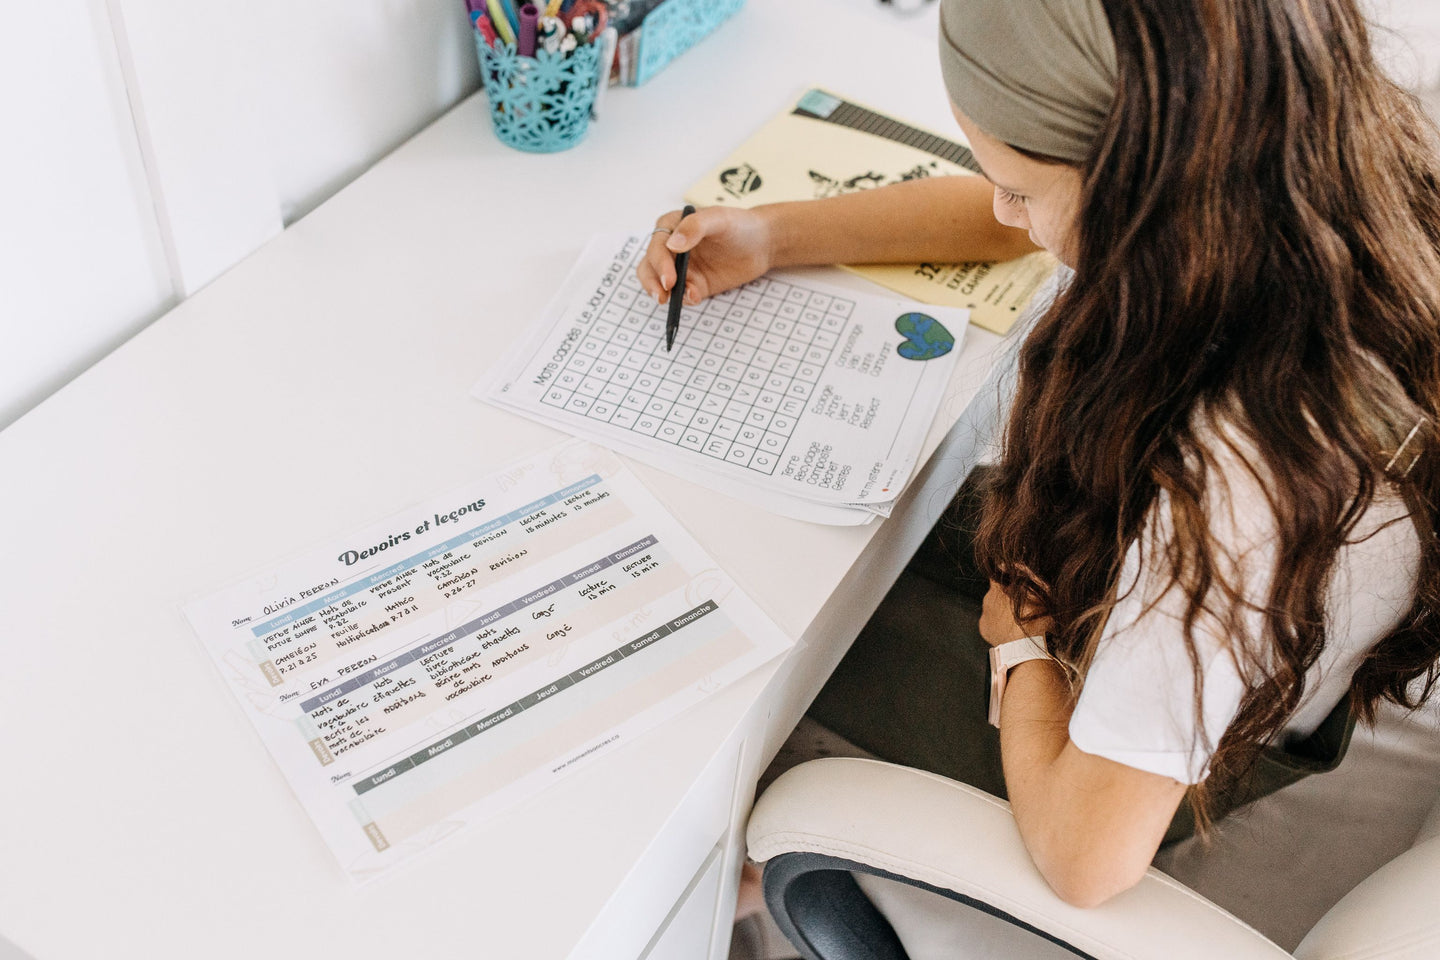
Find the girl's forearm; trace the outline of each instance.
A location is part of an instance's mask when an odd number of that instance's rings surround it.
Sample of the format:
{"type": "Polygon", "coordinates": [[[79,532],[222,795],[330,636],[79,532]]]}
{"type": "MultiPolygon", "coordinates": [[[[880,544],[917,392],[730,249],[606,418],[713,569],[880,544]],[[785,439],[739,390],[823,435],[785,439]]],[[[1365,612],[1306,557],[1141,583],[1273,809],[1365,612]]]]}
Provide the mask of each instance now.
{"type": "Polygon", "coordinates": [[[1063,899],[1078,906],[1093,906],[1134,885],[1143,876],[1186,789],[1176,781],[1082,753],[1068,738],[1071,709],[1067,680],[1053,661],[1024,662],[1012,670],[1001,706],[1001,752],[1007,790],[1020,835],[1042,875],[1063,899]]]}
{"type": "Polygon", "coordinates": [[[979,176],[947,176],[910,181],[822,200],[774,204],[755,208],[769,219],[775,267],[843,263],[892,263],[989,261],[1010,259],[1037,249],[1024,232],[996,222],[992,211],[993,186],[979,176]]]}

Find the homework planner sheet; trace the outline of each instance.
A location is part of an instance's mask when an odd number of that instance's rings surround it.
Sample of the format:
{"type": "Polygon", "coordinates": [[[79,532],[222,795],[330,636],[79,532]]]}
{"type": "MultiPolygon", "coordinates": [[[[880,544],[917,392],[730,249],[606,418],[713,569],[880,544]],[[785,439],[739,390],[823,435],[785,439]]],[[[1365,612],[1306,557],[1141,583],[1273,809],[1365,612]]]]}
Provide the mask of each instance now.
{"type": "Polygon", "coordinates": [[[791,643],[611,453],[586,442],[571,441],[284,562],[187,607],[184,612],[347,874],[365,881],[483,816],[532,793],[773,658],[791,643]]]}
{"type": "Polygon", "coordinates": [[[666,310],[640,288],[634,271],[648,240],[638,236],[601,236],[592,241],[540,321],[536,335],[509,358],[497,377],[476,388],[480,396],[580,435],[642,455],[652,462],[681,473],[700,471],[776,494],[824,505],[888,510],[910,476],[949,379],[969,317],[964,309],[926,307],[809,278],[773,273],[684,310],[673,352],[664,348],[666,310]]]}

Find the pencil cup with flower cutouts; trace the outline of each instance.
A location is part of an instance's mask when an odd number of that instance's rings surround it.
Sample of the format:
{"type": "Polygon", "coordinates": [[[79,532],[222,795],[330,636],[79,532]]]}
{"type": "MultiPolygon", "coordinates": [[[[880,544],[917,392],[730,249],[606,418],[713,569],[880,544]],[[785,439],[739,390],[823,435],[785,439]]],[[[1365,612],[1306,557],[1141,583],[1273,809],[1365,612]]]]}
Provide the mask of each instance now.
{"type": "Polygon", "coordinates": [[[567,52],[539,50],[532,56],[520,55],[515,45],[499,41],[490,46],[478,32],[476,44],[495,133],[504,144],[528,152],[556,152],[576,145],[586,133],[599,86],[598,66],[600,50],[598,44],[585,44],[567,52]]]}

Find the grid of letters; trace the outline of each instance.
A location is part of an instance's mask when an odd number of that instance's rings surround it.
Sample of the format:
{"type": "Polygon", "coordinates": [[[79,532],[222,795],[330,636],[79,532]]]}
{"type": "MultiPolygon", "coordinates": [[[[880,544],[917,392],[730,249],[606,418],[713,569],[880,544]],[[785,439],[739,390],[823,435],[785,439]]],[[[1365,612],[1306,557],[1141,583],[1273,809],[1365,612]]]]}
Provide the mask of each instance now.
{"type": "Polygon", "coordinates": [[[768,475],[772,473],[855,305],[853,301],[813,291],[798,285],[762,278],[684,310],[674,350],[667,353],[663,344],[666,309],[642,290],[629,270],[544,395],[543,403],[768,475]]]}

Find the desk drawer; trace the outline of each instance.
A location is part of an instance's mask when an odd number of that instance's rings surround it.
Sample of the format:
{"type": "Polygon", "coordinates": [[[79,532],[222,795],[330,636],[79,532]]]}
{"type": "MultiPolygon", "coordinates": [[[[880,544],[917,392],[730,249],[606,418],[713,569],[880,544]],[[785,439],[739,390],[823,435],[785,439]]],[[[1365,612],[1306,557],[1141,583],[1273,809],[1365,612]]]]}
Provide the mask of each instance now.
{"type": "Polygon", "coordinates": [[[724,845],[716,847],[690,889],[678,905],[657,939],[640,960],[698,960],[706,957],[710,948],[723,871],[724,845]]]}
{"type": "MultiPolygon", "coordinates": [[[[706,899],[695,896],[710,879],[706,871],[717,870],[715,882],[719,883],[720,862],[734,806],[742,739],[738,733],[711,758],[573,952],[568,960],[633,960],[658,947],[670,932],[669,925],[693,904],[708,903],[708,912],[713,915],[717,901],[715,894],[706,899]]],[[[708,949],[708,938],[700,949],[693,956],[704,957],[708,949]]]]}

